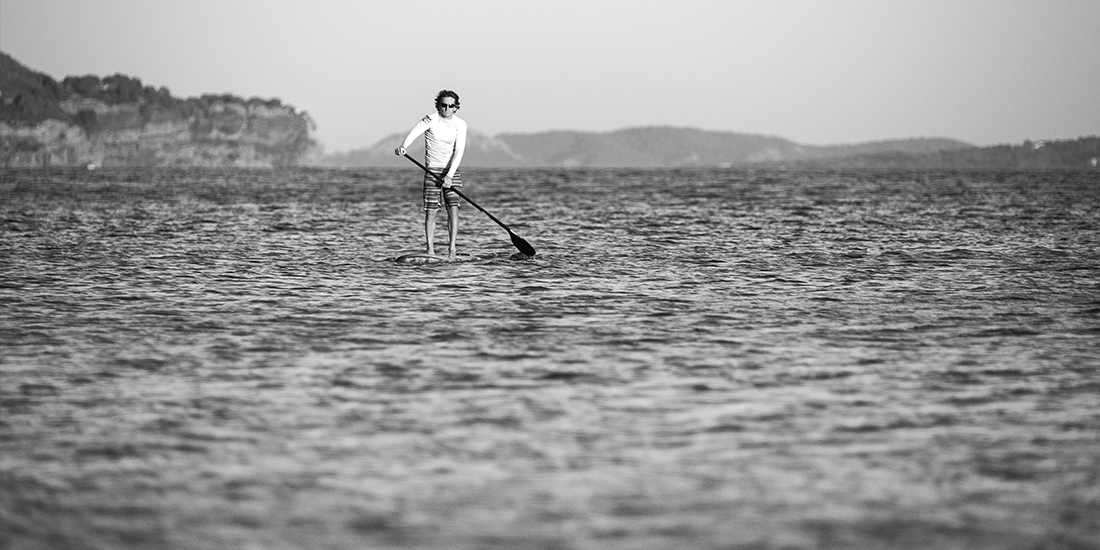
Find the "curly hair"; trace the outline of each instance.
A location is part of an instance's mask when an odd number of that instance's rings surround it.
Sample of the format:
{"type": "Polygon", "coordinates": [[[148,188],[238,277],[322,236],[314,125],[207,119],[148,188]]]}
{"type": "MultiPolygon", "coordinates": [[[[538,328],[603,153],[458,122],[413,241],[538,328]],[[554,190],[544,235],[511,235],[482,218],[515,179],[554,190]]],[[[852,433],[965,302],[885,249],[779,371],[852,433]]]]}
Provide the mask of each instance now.
{"type": "Polygon", "coordinates": [[[437,95],[435,101],[436,105],[438,105],[444,97],[450,97],[454,99],[455,105],[457,109],[460,105],[460,100],[458,95],[456,92],[449,90],[441,90],[437,95]]]}

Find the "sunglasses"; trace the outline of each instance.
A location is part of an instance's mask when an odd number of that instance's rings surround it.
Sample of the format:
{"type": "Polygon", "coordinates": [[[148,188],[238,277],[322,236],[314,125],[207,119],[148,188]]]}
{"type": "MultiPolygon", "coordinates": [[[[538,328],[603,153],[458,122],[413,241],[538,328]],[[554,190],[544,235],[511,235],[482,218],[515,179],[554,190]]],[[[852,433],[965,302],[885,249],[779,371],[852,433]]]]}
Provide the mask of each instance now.
{"type": "Polygon", "coordinates": [[[438,103],[436,107],[444,109],[446,108],[455,109],[459,108],[457,104],[438,103]]]}

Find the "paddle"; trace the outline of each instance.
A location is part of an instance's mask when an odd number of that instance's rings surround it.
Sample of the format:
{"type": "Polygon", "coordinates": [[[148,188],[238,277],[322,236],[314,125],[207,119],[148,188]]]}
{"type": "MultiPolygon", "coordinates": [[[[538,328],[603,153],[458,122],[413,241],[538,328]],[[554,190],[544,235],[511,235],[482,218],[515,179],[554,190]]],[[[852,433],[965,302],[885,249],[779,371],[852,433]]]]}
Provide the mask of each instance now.
{"type": "MultiPolygon", "coordinates": [[[[485,214],[491,219],[505,230],[509,235],[513,244],[519,251],[528,256],[536,256],[536,250],[525,240],[514,233],[511,229],[498,219],[475,202],[466,196],[460,191],[452,187],[451,189],[460,197],[485,214]]],[[[410,156],[406,153],[404,156],[422,169],[422,170],[431,175],[442,185],[444,181],[440,175],[430,171],[428,168],[410,156]]]]}

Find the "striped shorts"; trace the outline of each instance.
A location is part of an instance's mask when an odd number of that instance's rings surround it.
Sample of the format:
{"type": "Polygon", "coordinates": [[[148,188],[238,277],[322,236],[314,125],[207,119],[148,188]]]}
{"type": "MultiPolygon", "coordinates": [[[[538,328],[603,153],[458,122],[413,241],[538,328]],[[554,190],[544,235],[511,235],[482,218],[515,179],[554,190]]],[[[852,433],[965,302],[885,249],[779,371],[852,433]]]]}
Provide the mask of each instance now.
{"type": "MultiPolygon", "coordinates": [[[[446,207],[460,207],[460,197],[452,190],[447,190],[443,193],[439,183],[433,176],[425,172],[423,188],[423,202],[425,211],[434,210],[438,210],[442,207],[441,200],[445,201],[446,207]]],[[[452,186],[458,189],[462,188],[461,172],[457,170],[452,180],[452,186]]],[[[433,173],[442,176],[443,171],[432,170],[433,173]]]]}

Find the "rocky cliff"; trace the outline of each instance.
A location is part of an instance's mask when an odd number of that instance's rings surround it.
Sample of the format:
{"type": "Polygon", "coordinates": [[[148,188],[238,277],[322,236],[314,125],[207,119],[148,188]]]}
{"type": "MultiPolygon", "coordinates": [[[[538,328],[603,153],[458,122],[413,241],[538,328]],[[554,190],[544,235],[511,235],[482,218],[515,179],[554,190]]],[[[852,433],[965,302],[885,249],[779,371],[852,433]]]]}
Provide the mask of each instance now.
{"type": "Polygon", "coordinates": [[[0,164],[12,167],[49,166],[206,166],[283,167],[305,163],[318,149],[312,135],[315,125],[307,114],[277,100],[245,99],[230,95],[209,95],[184,99],[174,98],[166,88],[156,89],[126,75],[68,77],[60,82],[27,68],[6,54],[0,53],[0,164]]]}

